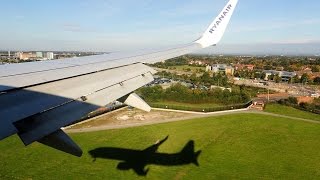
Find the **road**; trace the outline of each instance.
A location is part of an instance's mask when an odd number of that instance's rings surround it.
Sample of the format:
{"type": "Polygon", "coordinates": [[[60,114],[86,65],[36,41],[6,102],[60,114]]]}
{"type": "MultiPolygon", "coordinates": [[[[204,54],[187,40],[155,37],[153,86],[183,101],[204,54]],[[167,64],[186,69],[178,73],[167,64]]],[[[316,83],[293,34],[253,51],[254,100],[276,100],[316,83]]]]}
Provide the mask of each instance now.
{"type": "Polygon", "coordinates": [[[242,79],[241,80],[235,81],[234,84],[239,85],[243,85],[257,87],[268,89],[279,92],[287,92],[292,96],[308,96],[311,94],[313,94],[320,93],[320,89],[313,87],[309,85],[294,84],[282,83],[277,83],[269,81],[268,82],[268,86],[266,86],[260,83],[259,84],[260,80],[242,79]]]}

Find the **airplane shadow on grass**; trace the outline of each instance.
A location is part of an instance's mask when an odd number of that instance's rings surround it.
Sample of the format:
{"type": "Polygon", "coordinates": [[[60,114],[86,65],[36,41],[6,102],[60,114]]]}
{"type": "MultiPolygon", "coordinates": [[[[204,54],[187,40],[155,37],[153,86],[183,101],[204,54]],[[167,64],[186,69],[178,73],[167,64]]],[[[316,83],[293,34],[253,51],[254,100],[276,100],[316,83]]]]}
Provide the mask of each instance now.
{"type": "Polygon", "coordinates": [[[110,147],[102,147],[94,149],[89,151],[89,154],[94,158],[94,162],[98,158],[118,160],[122,161],[117,165],[117,170],[127,170],[134,169],[135,173],[141,176],[146,176],[149,170],[149,168],[146,169],[145,166],[152,164],[166,166],[176,166],[194,163],[197,166],[199,166],[197,159],[202,150],[194,152],[194,141],[192,140],[188,141],[184,148],[180,152],[171,154],[167,153],[161,153],[157,152],[159,146],[167,140],[168,136],[163,139],[143,150],[137,150],[120,148],[110,147]]]}

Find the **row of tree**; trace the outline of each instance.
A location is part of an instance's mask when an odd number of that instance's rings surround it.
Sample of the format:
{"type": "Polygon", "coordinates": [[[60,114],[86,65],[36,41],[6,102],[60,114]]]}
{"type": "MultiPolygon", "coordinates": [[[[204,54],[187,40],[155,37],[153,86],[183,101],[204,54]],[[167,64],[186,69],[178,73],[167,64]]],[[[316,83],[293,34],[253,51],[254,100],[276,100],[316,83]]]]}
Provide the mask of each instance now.
{"type": "Polygon", "coordinates": [[[158,63],[154,66],[161,67],[165,67],[167,68],[171,66],[182,65],[187,65],[189,61],[195,60],[199,60],[206,64],[220,64],[218,63],[229,64],[251,64],[255,65],[255,69],[264,70],[274,70],[280,68],[279,70],[292,71],[299,71],[306,67],[311,68],[312,72],[320,72],[320,57],[307,57],[299,56],[295,57],[275,56],[258,57],[250,56],[246,57],[240,56],[218,56],[192,55],[184,56],[168,60],[163,63],[158,63]]]}
{"type": "Polygon", "coordinates": [[[320,98],[315,99],[313,103],[307,103],[301,102],[303,103],[298,103],[298,102],[297,98],[293,97],[289,97],[288,99],[282,99],[278,101],[278,103],[284,105],[289,106],[302,110],[315,113],[320,114],[320,98]]]}
{"type": "Polygon", "coordinates": [[[203,103],[214,103],[226,105],[244,103],[250,101],[250,93],[243,89],[239,88],[231,91],[227,90],[221,90],[220,88],[216,88],[208,90],[190,89],[178,83],[166,89],[164,89],[159,85],[151,87],[144,87],[139,89],[138,92],[145,100],[150,102],[167,101],[179,102],[190,103],[196,103],[194,104],[203,103]]]}
{"type": "Polygon", "coordinates": [[[211,74],[211,75],[207,72],[203,72],[200,76],[195,73],[188,75],[187,74],[177,75],[177,74],[164,71],[162,71],[155,74],[158,75],[162,77],[179,80],[184,80],[184,81],[192,83],[196,85],[202,85],[209,86],[213,85],[220,86],[227,86],[231,85],[228,83],[228,78],[226,75],[218,73],[211,74]]]}

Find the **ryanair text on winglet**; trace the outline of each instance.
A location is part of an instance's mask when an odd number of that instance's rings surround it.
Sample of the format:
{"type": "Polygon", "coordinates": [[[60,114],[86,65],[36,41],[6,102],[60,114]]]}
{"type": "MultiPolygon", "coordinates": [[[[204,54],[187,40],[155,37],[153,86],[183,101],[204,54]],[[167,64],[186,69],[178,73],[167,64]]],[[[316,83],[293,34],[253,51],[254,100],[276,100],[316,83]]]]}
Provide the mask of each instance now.
{"type": "Polygon", "coordinates": [[[229,4],[225,10],[226,11],[224,11],[221,13],[219,18],[212,27],[209,31],[211,33],[213,33],[215,30],[220,24],[229,12],[231,10],[232,6],[232,4],[229,4]]]}

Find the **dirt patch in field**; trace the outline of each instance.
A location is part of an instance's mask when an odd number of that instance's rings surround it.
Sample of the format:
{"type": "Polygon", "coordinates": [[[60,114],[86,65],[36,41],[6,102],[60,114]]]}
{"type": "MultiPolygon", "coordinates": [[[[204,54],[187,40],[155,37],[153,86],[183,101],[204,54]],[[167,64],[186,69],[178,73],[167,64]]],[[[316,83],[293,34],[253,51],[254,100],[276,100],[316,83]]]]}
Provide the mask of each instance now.
{"type": "Polygon", "coordinates": [[[72,126],[70,129],[78,129],[103,126],[111,125],[109,126],[116,125],[124,125],[135,124],[143,122],[150,122],[161,121],[180,118],[191,117],[196,116],[192,114],[173,112],[161,111],[153,110],[150,112],[146,112],[136,109],[132,109],[124,108],[113,112],[111,112],[97,118],[72,126]]]}

